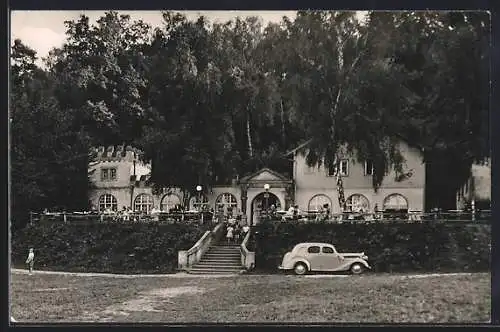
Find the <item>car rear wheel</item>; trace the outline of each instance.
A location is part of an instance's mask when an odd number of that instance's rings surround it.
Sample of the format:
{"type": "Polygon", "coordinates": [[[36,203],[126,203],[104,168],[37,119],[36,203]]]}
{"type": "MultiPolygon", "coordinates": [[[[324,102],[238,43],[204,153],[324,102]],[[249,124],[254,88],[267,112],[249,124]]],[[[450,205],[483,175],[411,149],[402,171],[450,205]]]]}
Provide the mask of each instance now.
{"type": "Polygon", "coordinates": [[[308,270],[306,265],[303,263],[297,263],[294,267],[294,273],[297,275],[302,275],[306,274],[308,270]]]}
{"type": "Polygon", "coordinates": [[[350,270],[352,274],[358,275],[364,272],[364,266],[360,263],[354,263],[353,265],[352,263],[350,270]]]}

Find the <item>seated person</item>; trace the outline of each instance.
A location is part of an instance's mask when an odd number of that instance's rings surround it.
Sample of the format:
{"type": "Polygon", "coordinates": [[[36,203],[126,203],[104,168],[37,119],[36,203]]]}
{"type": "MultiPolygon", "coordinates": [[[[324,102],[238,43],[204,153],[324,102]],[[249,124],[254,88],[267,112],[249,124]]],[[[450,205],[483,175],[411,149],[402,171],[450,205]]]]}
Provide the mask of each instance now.
{"type": "Polygon", "coordinates": [[[322,206],[321,205],[316,213],[316,221],[324,220],[324,214],[325,212],[322,206]]]}
{"type": "Polygon", "coordinates": [[[291,205],[285,214],[283,215],[282,220],[291,219],[293,218],[295,209],[294,205],[291,205]]]}
{"type": "Polygon", "coordinates": [[[301,212],[298,206],[299,205],[296,205],[292,208],[294,208],[293,213],[293,219],[299,219],[301,215],[301,212]]]}

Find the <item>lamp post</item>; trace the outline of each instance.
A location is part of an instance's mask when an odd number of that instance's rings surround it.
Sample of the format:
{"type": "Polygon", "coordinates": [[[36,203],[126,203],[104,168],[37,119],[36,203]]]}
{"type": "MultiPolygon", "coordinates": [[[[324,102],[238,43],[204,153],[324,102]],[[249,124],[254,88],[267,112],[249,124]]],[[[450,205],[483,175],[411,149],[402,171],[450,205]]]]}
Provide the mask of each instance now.
{"type": "Polygon", "coordinates": [[[198,208],[200,212],[201,210],[201,195],[202,187],[201,185],[197,185],[196,188],[197,193],[198,191],[198,205],[199,203],[198,208]]]}
{"type": "Polygon", "coordinates": [[[196,189],[198,193],[198,210],[201,215],[201,222],[203,225],[203,220],[202,205],[202,201],[201,196],[202,186],[197,184],[196,189]]]}
{"type": "Polygon", "coordinates": [[[266,213],[268,212],[269,208],[268,201],[269,197],[269,193],[270,185],[266,183],[264,186],[265,191],[264,195],[266,203],[266,213]]]}

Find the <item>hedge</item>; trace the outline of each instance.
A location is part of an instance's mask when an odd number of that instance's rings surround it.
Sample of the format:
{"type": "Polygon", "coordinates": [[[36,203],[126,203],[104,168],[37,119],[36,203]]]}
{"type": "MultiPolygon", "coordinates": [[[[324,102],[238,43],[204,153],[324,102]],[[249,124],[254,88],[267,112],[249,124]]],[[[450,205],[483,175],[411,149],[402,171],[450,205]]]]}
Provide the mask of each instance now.
{"type": "Polygon", "coordinates": [[[24,263],[29,247],[35,248],[35,268],[42,270],[59,270],[73,272],[132,273],[174,273],[177,267],[178,251],[189,249],[203,234],[206,230],[197,225],[181,224],[157,224],[153,223],[143,224],[68,224],[57,223],[53,224],[41,224],[16,231],[12,234],[11,247],[12,266],[25,267],[24,263]]]}
{"type": "Polygon", "coordinates": [[[490,270],[490,238],[491,226],[487,224],[457,223],[453,224],[442,222],[418,223],[377,223],[361,224],[357,223],[347,224],[278,222],[269,221],[255,226],[256,236],[256,270],[276,271],[281,262],[283,255],[296,244],[302,242],[324,242],[334,244],[339,252],[364,252],[368,255],[370,264],[375,272],[461,272],[486,271],[490,270]]]}

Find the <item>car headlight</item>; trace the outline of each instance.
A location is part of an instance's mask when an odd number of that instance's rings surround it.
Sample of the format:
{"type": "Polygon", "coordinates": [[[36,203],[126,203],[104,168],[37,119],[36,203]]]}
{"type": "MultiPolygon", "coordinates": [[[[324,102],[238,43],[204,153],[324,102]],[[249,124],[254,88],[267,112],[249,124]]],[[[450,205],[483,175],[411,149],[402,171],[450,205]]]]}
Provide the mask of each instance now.
{"type": "Polygon", "coordinates": [[[361,259],[368,260],[368,256],[365,255],[361,257],[363,258],[361,259]]]}

